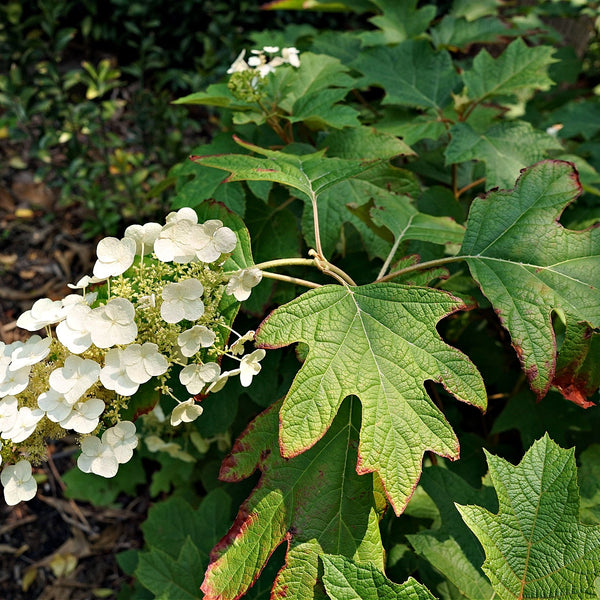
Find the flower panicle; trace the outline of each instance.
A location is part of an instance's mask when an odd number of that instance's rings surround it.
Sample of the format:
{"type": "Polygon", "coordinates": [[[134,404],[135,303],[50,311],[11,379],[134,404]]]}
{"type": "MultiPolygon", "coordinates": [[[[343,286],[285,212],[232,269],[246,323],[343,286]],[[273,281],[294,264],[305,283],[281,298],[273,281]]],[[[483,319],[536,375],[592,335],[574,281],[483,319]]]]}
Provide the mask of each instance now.
{"type": "Polygon", "coordinates": [[[202,414],[202,407],[193,399],[221,389],[229,378],[237,374],[245,387],[260,370],[259,360],[264,356],[264,349],[245,355],[244,343],[253,340],[254,332],[239,335],[230,346],[226,345],[229,327],[219,309],[223,295],[233,295],[238,302],[249,298],[251,289],[259,283],[263,274],[256,267],[226,272],[227,259],[237,246],[237,234],[216,218],[199,224],[195,210],[184,208],[167,216],[165,224],[150,223],[128,227],[123,238],[105,238],[98,243],[93,275],[68,286],[75,291],[59,301],[43,297],[17,319],[17,326],[32,332],[46,330],[45,338],[35,333],[25,341],[0,344],[0,463],[4,465],[0,479],[8,505],[32,499],[38,489],[31,469],[46,458],[45,440],[73,431],[80,435],[81,454],[77,462],[79,469],[106,477],[115,477],[120,465],[130,460],[139,440],[134,422],[120,418],[141,386],[148,384],[177,402],[169,420],[173,427],[193,421],[202,414]],[[192,398],[177,399],[171,387],[176,378],[192,398]],[[222,372],[221,361],[225,355],[241,364],[237,369],[222,372]]]}

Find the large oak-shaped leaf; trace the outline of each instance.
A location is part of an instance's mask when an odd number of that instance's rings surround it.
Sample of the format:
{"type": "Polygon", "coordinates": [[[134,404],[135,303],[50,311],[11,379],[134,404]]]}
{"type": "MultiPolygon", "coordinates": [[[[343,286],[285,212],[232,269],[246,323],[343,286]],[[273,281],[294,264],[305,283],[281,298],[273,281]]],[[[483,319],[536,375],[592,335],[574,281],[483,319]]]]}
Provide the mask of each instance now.
{"type": "Polygon", "coordinates": [[[353,394],[360,398],[363,409],[357,473],[378,472],[397,515],[402,512],[419,479],[423,452],[429,450],[452,459],[459,456],[459,443],[452,429],[426,392],[423,384],[426,379],[439,382],[460,400],[484,408],[486,404],[485,388],[478,371],[465,355],[444,343],[435,329],[439,319],[463,307],[460,301],[446,293],[427,288],[412,287],[391,283],[381,283],[357,287],[327,286],[312,290],[274,311],[262,324],[257,335],[257,342],[263,347],[280,347],[296,342],[308,343],[309,352],[286,397],[280,415],[280,445],[284,457],[296,456],[314,445],[326,432],[344,398],[353,394]]]}
{"type": "Polygon", "coordinates": [[[227,481],[236,481],[249,477],[257,467],[263,472],[260,482],[242,506],[230,531],[214,549],[202,588],[206,600],[232,600],[241,597],[257,578],[271,554],[279,544],[287,540],[288,545],[285,564],[278,574],[271,595],[271,599],[282,598],[308,600],[323,596],[316,587],[320,556],[327,553],[341,554],[361,563],[369,564],[382,570],[384,557],[378,524],[381,507],[376,508],[373,491],[373,476],[358,476],[354,469],[357,453],[360,404],[354,399],[345,403],[325,438],[315,447],[298,457],[288,460],[281,458],[278,445],[278,411],[281,403],[276,403],[256,418],[241,436],[221,468],[220,478],[227,481]]]}
{"type": "Polygon", "coordinates": [[[594,588],[594,581],[600,574],[600,526],[581,525],[578,518],[579,498],[574,451],[561,449],[547,435],[532,446],[518,466],[514,466],[501,458],[488,455],[491,478],[498,496],[499,510],[495,515],[478,506],[457,506],[463,519],[479,539],[486,553],[483,569],[490,579],[499,600],[518,600],[543,598],[549,600],[581,600],[597,598],[594,588]]]}
{"type": "Polygon", "coordinates": [[[545,395],[555,374],[556,346],[551,320],[551,311],[561,311],[597,328],[600,324],[600,228],[581,231],[570,231],[557,222],[563,209],[579,195],[581,187],[573,164],[560,161],[545,161],[523,171],[513,190],[492,191],[486,198],[476,199],[471,208],[462,249],[473,275],[505,324],[535,393],[541,398],[545,395]]]}

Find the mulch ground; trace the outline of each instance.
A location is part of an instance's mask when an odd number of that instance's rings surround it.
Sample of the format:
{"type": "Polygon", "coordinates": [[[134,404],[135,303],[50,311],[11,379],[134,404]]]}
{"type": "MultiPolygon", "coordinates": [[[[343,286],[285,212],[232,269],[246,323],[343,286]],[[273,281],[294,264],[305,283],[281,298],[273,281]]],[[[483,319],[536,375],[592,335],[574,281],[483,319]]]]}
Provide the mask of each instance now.
{"type": "MultiPolygon", "coordinates": [[[[8,508],[0,493],[0,600],[90,600],[94,598],[115,598],[122,584],[128,580],[116,563],[115,554],[124,550],[141,547],[142,541],[139,525],[146,517],[149,501],[145,496],[133,498],[123,497],[111,508],[96,507],[64,498],[61,474],[73,466],[77,448],[73,439],[66,437],[51,448],[50,460],[37,472],[46,480],[38,486],[38,494],[32,501],[8,508]]],[[[76,282],[82,275],[91,273],[94,257],[95,242],[84,242],[80,229],[83,215],[74,210],[59,207],[51,190],[25,173],[7,187],[0,187],[0,340],[6,344],[31,334],[16,327],[16,319],[40,297],[59,299],[71,292],[65,283],[76,282]]]]}

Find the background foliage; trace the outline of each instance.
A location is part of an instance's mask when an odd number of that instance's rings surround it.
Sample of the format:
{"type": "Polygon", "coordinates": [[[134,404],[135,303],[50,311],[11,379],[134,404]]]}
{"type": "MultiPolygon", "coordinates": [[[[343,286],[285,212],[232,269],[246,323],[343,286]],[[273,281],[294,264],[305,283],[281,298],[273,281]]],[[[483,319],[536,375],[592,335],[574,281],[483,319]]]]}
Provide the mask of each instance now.
{"type": "MultiPolygon", "coordinates": [[[[146,494],[155,502],[143,527],[145,547],[119,555],[119,566],[132,577],[118,598],[296,598],[438,598],[597,597],[600,511],[598,229],[585,229],[597,222],[600,187],[600,64],[597,3],[397,2],[390,0],[312,1],[316,13],[298,11],[304,2],[279,0],[259,14],[249,2],[241,2],[237,13],[221,2],[165,4],[112,2],[113,11],[99,11],[95,3],[40,2],[31,14],[19,2],[6,4],[0,46],[10,58],[0,82],[1,128],[8,160],[4,178],[26,167],[60,189],[65,202],[82,202],[92,211],[84,229],[90,234],[118,232],[129,220],[188,205],[202,212],[211,198],[243,217],[250,234],[255,262],[304,256],[316,243],[311,201],[317,196],[323,254],[362,285],[383,278],[394,282],[363,287],[357,303],[341,286],[308,292],[288,283],[265,278],[242,308],[240,328],[251,327],[278,305],[259,331],[258,342],[271,347],[255,385],[247,389],[229,387],[203,401],[204,415],[174,435],[151,415],[138,422],[144,437],[155,435],[164,445],[144,445],[137,460],[110,483],[67,473],[67,495],[98,504],[112,503],[120,494],[146,494]],[[227,86],[226,69],[242,48],[293,44],[301,50],[300,68],[281,67],[264,81],[262,105],[227,86]],[[339,350],[325,385],[330,406],[312,405],[314,374],[322,376],[330,343],[339,350]],[[385,422],[381,403],[408,385],[413,407],[385,422]],[[341,304],[369,317],[370,331],[356,329],[341,304]],[[432,299],[431,310],[405,315],[403,307],[419,306],[419,294],[432,299]],[[383,374],[379,389],[372,382],[373,364],[383,374]],[[431,268],[419,271],[414,265],[428,260],[431,268]],[[410,424],[413,412],[425,423],[410,424]],[[298,426],[307,413],[310,427],[298,426]]],[[[297,266],[293,275],[328,284],[328,278],[297,266]]]]}

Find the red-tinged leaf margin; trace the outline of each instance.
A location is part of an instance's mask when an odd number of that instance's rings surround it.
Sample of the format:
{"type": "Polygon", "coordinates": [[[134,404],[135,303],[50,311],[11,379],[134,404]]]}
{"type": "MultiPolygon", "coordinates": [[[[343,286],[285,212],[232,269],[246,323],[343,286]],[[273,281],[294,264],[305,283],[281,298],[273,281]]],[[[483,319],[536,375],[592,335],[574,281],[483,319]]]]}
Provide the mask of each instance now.
{"type": "MultiPolygon", "coordinates": [[[[263,474],[253,491],[260,487],[266,468],[266,460],[269,455],[270,451],[257,449],[257,445],[249,445],[244,441],[256,427],[256,421],[275,411],[279,411],[281,404],[281,400],[272,405],[252,420],[235,442],[231,451],[221,464],[218,479],[225,482],[238,482],[252,475],[259,468],[263,474]],[[240,464],[239,457],[245,458],[245,464],[240,464]]],[[[240,507],[233,524],[227,533],[212,549],[209,556],[209,565],[205,573],[205,577],[200,589],[205,595],[205,600],[238,600],[246,591],[239,594],[232,598],[226,597],[219,593],[215,594],[209,583],[212,572],[220,568],[219,560],[229,547],[244,535],[245,531],[253,520],[252,513],[247,509],[253,494],[250,494],[240,507]]],[[[273,545],[269,558],[279,545],[287,539],[289,544],[291,534],[288,530],[278,543],[273,545]]],[[[268,561],[265,561],[262,568],[256,572],[249,587],[254,585],[268,561]]]]}
{"type": "MultiPolygon", "coordinates": [[[[570,199],[562,204],[562,208],[553,221],[555,226],[568,231],[575,235],[588,233],[595,229],[600,228],[600,222],[581,230],[573,230],[565,228],[560,222],[565,210],[580,196],[583,191],[577,168],[573,162],[555,159],[546,159],[520,170],[520,174],[515,183],[514,187],[510,189],[504,189],[494,188],[478,196],[475,202],[486,201],[495,194],[509,193],[520,189],[522,180],[529,172],[544,165],[553,165],[557,166],[566,165],[570,166],[570,172],[564,175],[574,183],[570,199]]],[[[552,310],[548,310],[546,321],[550,331],[551,343],[554,350],[551,360],[543,362],[548,376],[546,384],[542,386],[535,384],[539,374],[537,364],[526,366],[521,347],[510,334],[512,348],[513,347],[532,390],[540,401],[546,395],[552,385],[555,385],[557,358],[557,348],[556,335],[552,323],[552,310]]],[[[563,385],[556,388],[563,393],[565,398],[583,406],[580,393],[583,388],[579,387],[579,392],[575,392],[567,381],[558,379],[558,383],[563,385]],[[563,390],[568,394],[564,395],[563,390]]],[[[511,334],[510,330],[502,308],[495,307],[492,301],[492,306],[502,325],[511,334]]],[[[481,290],[485,294],[479,281],[475,279],[481,290]]],[[[466,258],[468,263],[468,258],[476,258],[472,256],[466,258]]]]}

